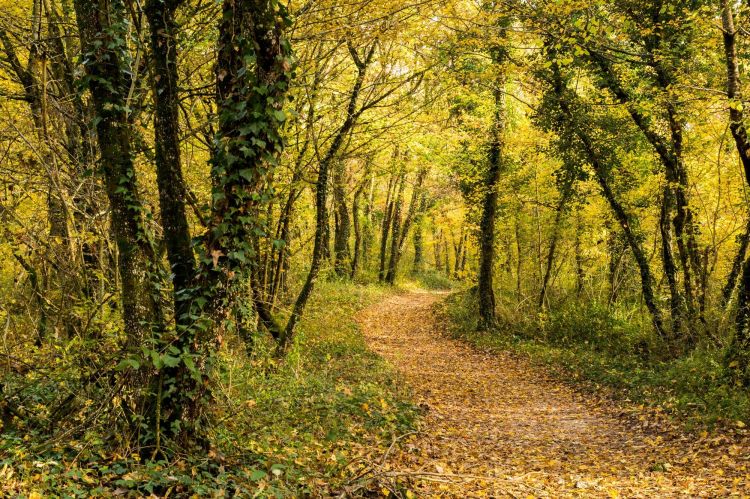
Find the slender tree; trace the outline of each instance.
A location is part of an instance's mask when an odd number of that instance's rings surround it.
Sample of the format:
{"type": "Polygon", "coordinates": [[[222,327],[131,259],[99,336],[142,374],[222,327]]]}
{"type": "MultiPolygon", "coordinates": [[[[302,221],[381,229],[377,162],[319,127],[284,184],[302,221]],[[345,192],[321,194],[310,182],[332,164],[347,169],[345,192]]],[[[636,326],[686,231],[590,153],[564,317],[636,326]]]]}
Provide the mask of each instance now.
{"type": "Polygon", "coordinates": [[[502,174],[503,152],[505,141],[506,116],[504,86],[506,78],[504,65],[506,64],[507,52],[503,47],[495,46],[491,51],[492,60],[497,74],[495,78],[493,91],[494,109],[491,137],[489,146],[488,169],[486,176],[484,198],[482,202],[479,242],[480,255],[478,281],[479,309],[479,328],[487,330],[494,328],[496,324],[495,299],[493,279],[493,270],[495,258],[495,227],[498,198],[498,183],[502,174]]]}

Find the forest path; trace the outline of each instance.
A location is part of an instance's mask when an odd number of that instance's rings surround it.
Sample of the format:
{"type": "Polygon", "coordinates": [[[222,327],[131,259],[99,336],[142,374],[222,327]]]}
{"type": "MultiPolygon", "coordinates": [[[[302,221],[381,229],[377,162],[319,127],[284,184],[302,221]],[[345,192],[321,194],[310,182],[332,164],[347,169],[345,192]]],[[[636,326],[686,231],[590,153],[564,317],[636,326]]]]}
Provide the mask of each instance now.
{"type": "Polygon", "coordinates": [[[652,432],[616,416],[615,407],[575,392],[522,359],[506,354],[484,353],[442,334],[445,328],[433,306],[446,295],[423,291],[396,295],[363,311],[358,317],[369,345],[398,369],[412,389],[416,402],[426,410],[418,434],[406,436],[386,455],[379,476],[383,488],[395,488],[396,482],[408,487],[421,497],[729,497],[750,496],[750,450],[717,436],[690,437],[682,435],[652,432]]]}

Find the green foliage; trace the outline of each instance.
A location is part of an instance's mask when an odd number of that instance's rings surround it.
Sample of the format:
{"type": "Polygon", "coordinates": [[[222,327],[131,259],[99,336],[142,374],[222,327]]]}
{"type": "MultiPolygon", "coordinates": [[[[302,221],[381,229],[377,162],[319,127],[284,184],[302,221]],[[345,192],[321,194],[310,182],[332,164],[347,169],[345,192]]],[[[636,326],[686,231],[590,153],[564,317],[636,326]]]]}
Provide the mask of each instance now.
{"type": "Polygon", "coordinates": [[[356,312],[386,295],[390,288],[322,281],[307,314],[300,324],[300,335],[288,357],[283,362],[274,357],[271,342],[258,341],[251,357],[246,357],[244,344],[234,337],[220,353],[221,378],[217,383],[216,424],[209,429],[212,443],[208,458],[180,455],[172,461],[145,462],[123,450],[116,454],[102,442],[102,427],[92,427],[83,439],[56,441],[44,447],[46,436],[38,431],[7,432],[0,437],[0,494],[83,497],[92,495],[107,496],[117,493],[127,497],[197,494],[203,496],[233,495],[267,497],[288,497],[335,491],[360,470],[364,459],[380,457],[394,437],[412,429],[417,409],[411,405],[398,378],[380,358],[368,350],[355,319],[356,312]]]}
{"type": "Polygon", "coordinates": [[[438,271],[434,269],[427,269],[423,271],[413,273],[411,276],[421,288],[432,290],[450,290],[456,287],[456,282],[453,280],[443,272],[438,271]]]}

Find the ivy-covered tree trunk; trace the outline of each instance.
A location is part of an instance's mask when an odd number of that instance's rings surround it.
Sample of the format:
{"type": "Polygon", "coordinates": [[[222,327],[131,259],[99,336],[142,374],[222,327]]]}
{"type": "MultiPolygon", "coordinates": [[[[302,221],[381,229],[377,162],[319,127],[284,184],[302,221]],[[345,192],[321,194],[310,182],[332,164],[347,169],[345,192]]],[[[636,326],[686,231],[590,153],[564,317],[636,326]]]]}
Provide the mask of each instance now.
{"type": "Polygon", "coordinates": [[[497,210],[498,195],[497,191],[502,169],[502,159],[506,121],[504,96],[502,87],[505,82],[504,68],[501,67],[505,63],[502,49],[496,47],[497,54],[492,58],[499,73],[494,83],[494,112],[488,161],[488,169],[484,185],[484,196],[482,201],[479,240],[480,259],[477,285],[479,304],[479,316],[478,329],[487,330],[493,329],[496,325],[495,299],[493,277],[493,270],[495,258],[495,225],[497,210]]]}
{"type": "Polygon", "coordinates": [[[285,8],[275,0],[258,0],[252,1],[228,0],[224,3],[219,30],[219,46],[217,68],[217,99],[220,119],[212,165],[213,192],[212,221],[205,237],[205,254],[202,261],[201,275],[208,281],[204,286],[211,294],[208,309],[216,324],[232,307],[232,290],[240,277],[249,277],[253,294],[253,304],[262,323],[276,337],[281,337],[281,329],[272,316],[269,305],[264,299],[264,289],[258,278],[262,253],[257,241],[268,237],[270,230],[263,215],[272,199],[272,175],[283,147],[280,129],[286,118],[284,111],[291,69],[291,49],[283,33],[288,23],[285,8]]]}
{"type": "Polygon", "coordinates": [[[100,163],[111,208],[111,225],[118,252],[118,266],[122,289],[122,313],[129,344],[133,348],[141,346],[152,327],[162,328],[157,292],[151,281],[154,268],[154,254],[151,238],[145,226],[145,210],[138,193],[131,140],[131,125],[128,121],[127,97],[130,86],[130,78],[124,59],[128,55],[125,47],[126,25],[124,6],[121,1],[89,0],[74,0],[87,77],[85,81],[90,92],[96,117],[96,128],[101,156],[100,163]]]}
{"type": "Polygon", "coordinates": [[[189,323],[189,304],[186,300],[187,290],[195,277],[195,264],[185,206],[187,196],[182,172],[179,137],[179,107],[176,36],[178,28],[175,22],[175,11],[183,0],[149,0],[144,9],[150,26],[150,45],[152,60],[152,83],[155,106],[154,122],[155,142],[155,158],[162,227],[172,276],[175,323],[182,325],[189,323]]]}
{"type": "MultiPolygon", "coordinates": [[[[150,29],[151,79],[154,102],[155,162],[163,236],[172,278],[172,295],[175,329],[172,334],[161,334],[151,347],[156,351],[166,351],[176,358],[175,352],[187,357],[197,354],[196,346],[187,330],[192,325],[190,293],[196,277],[196,269],[185,205],[188,196],[182,173],[179,134],[179,105],[177,59],[177,26],[174,13],[183,0],[149,0],[144,7],[150,29]]],[[[161,432],[172,438],[178,435],[176,429],[185,413],[179,393],[191,391],[192,375],[186,362],[168,360],[158,364],[144,403],[146,427],[152,431],[141,442],[154,446],[152,457],[161,451],[161,432]]]]}
{"type": "Polygon", "coordinates": [[[155,418],[157,430],[154,455],[159,451],[160,437],[183,446],[206,444],[204,421],[209,417],[211,377],[214,354],[221,337],[221,330],[234,307],[237,289],[250,277],[253,303],[263,323],[275,336],[281,334],[266,304],[258,300],[258,284],[254,278],[258,264],[257,239],[268,230],[261,215],[271,199],[271,178],[283,146],[280,129],[287,116],[283,111],[291,70],[291,49],[283,34],[288,22],[285,9],[274,0],[241,1],[227,0],[223,3],[219,26],[218,58],[216,66],[219,125],[211,161],[211,173],[213,185],[211,215],[200,249],[202,253],[193,283],[184,298],[191,321],[176,330],[179,340],[170,345],[154,362],[160,371],[155,418]]]}
{"type": "Polygon", "coordinates": [[[337,161],[333,169],[333,198],[335,218],[334,251],[334,267],[335,271],[338,276],[344,276],[349,275],[350,270],[351,258],[349,243],[351,228],[351,220],[346,201],[346,165],[344,161],[337,161]]]}

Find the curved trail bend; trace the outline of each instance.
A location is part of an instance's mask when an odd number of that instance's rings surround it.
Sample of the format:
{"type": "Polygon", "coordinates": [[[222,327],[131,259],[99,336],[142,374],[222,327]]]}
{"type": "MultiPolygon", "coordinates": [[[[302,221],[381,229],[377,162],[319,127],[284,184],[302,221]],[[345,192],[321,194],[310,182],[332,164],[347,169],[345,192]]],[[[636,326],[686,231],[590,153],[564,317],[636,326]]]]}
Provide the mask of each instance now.
{"type": "Polygon", "coordinates": [[[362,312],[359,319],[369,346],[395,366],[410,386],[416,400],[426,411],[418,434],[406,437],[387,456],[382,474],[383,482],[401,481],[419,495],[429,497],[646,497],[750,497],[750,448],[735,445],[679,435],[649,434],[617,417],[611,405],[600,404],[551,379],[541,369],[511,355],[482,353],[459,341],[446,338],[433,306],[446,295],[415,292],[390,297],[362,312]]]}

